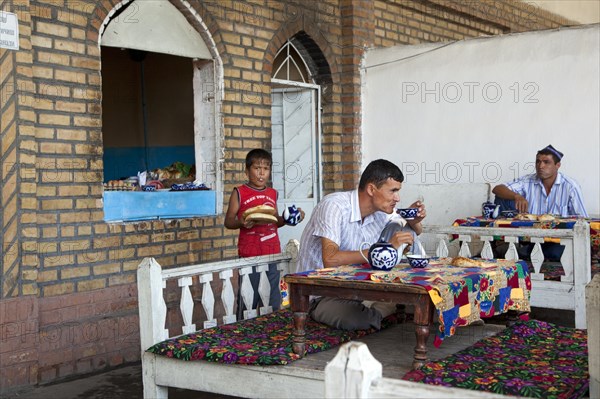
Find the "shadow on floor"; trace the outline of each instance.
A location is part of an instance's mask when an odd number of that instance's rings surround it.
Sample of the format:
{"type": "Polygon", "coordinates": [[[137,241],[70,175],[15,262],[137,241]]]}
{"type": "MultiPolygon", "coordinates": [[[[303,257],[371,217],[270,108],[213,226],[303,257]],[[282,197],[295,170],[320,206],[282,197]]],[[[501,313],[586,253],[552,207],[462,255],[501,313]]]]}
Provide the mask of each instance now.
{"type": "MultiPolygon", "coordinates": [[[[103,373],[54,384],[49,384],[14,392],[7,395],[0,395],[1,399],[48,399],[52,398],[73,399],[132,399],[143,398],[141,363],[125,366],[103,373]]],[[[169,399],[228,399],[235,398],[230,396],[179,389],[169,388],[169,399]]]]}

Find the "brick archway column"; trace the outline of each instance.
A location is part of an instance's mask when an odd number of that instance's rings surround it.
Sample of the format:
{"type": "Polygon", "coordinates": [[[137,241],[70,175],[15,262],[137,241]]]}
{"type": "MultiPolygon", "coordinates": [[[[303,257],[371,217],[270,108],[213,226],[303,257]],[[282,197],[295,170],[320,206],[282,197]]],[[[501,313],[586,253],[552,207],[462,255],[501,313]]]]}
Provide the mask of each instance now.
{"type": "Polygon", "coordinates": [[[355,188],[358,182],[361,170],[362,145],[361,132],[362,115],[360,66],[362,58],[366,49],[373,46],[375,37],[375,25],[374,4],[373,0],[341,0],[340,4],[342,33],[341,80],[342,90],[341,94],[342,108],[342,153],[340,157],[342,189],[349,190],[355,188]]]}

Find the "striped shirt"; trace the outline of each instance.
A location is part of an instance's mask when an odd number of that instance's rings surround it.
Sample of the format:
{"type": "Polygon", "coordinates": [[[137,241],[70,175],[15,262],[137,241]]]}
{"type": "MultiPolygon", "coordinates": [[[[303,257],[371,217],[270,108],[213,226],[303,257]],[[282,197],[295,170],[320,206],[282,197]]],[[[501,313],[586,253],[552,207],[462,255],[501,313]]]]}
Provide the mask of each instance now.
{"type": "Polygon", "coordinates": [[[523,196],[528,202],[528,213],[533,214],[552,214],[564,216],[577,216],[588,217],[583,201],[581,190],[577,182],[559,172],[548,196],[542,182],[535,174],[530,174],[522,177],[511,182],[505,185],[512,191],[523,196]]]}
{"type": "Polygon", "coordinates": [[[327,238],[337,244],[342,251],[357,251],[361,248],[361,244],[366,243],[362,248],[367,248],[377,241],[390,216],[383,212],[378,211],[368,216],[362,222],[358,198],[358,190],[346,192],[334,193],[325,196],[315,208],[309,221],[302,234],[297,268],[297,272],[323,268],[321,237],[327,238]]]}

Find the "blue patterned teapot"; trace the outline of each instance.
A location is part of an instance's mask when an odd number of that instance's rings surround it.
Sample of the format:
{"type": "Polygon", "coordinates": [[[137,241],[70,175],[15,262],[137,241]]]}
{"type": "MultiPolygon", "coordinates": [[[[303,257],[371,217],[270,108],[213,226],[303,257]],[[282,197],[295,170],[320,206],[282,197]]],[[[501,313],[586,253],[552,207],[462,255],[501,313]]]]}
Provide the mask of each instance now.
{"type": "Polygon", "coordinates": [[[384,271],[391,270],[397,263],[399,257],[398,252],[391,243],[383,241],[378,241],[370,246],[368,253],[368,257],[365,257],[362,251],[367,243],[361,243],[361,254],[370,265],[372,269],[384,271]]]}
{"type": "Polygon", "coordinates": [[[498,217],[500,210],[500,205],[495,204],[490,202],[487,202],[482,204],[482,216],[487,219],[495,219],[498,217]]]}
{"type": "Polygon", "coordinates": [[[286,223],[287,224],[293,226],[299,224],[302,220],[300,209],[297,208],[296,205],[294,205],[287,207],[288,206],[285,207],[283,212],[282,217],[286,223]]]}

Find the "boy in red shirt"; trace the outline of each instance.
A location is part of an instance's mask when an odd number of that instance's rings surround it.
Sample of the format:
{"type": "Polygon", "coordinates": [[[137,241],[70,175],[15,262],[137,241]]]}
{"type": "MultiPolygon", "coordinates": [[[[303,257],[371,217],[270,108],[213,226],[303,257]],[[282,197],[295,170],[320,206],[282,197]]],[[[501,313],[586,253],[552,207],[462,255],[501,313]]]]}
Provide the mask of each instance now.
{"type": "MultiPolygon", "coordinates": [[[[240,229],[238,244],[238,253],[240,257],[249,257],[281,253],[279,237],[276,229],[287,224],[277,212],[277,200],[278,194],[276,190],[267,186],[271,172],[272,156],[268,151],[261,149],[253,149],[246,155],[246,174],[249,181],[245,184],[234,188],[231,194],[224,224],[227,229],[240,229]],[[277,222],[263,222],[257,223],[243,217],[244,211],[260,205],[266,205],[274,208],[277,222]]],[[[263,304],[263,306],[271,305],[274,310],[279,310],[281,303],[281,295],[279,287],[280,274],[275,264],[270,264],[267,274],[271,288],[269,304],[263,304]]],[[[255,292],[253,304],[253,308],[257,307],[260,298],[257,291],[260,274],[255,272],[249,275],[255,292]]],[[[304,214],[301,210],[300,222],[303,218],[304,214]]]]}

